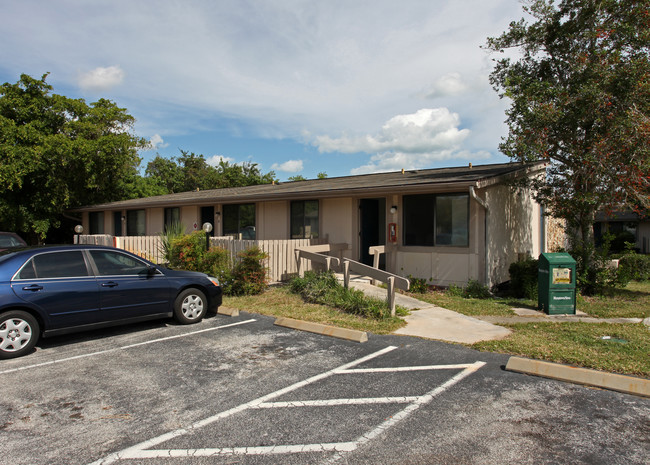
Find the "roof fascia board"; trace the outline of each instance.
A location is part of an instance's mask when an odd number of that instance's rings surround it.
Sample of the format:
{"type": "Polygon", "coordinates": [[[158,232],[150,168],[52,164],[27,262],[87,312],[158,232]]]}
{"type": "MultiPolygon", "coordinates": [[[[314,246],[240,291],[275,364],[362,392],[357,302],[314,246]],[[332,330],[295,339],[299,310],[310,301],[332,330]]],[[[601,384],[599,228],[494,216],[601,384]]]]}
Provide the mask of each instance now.
{"type": "Polygon", "coordinates": [[[80,212],[152,208],[158,208],[188,206],[203,206],[221,204],[245,203],[270,201],[312,199],[352,197],[356,198],[383,195],[394,195],[397,191],[401,194],[432,193],[464,191],[477,184],[473,181],[449,182],[421,185],[393,186],[370,188],[363,188],[301,192],[265,194],[222,196],[217,195],[208,199],[185,199],[179,200],[167,199],[155,201],[141,202],[131,201],[127,204],[120,202],[91,206],[80,207],[69,211],[80,212]]]}
{"type": "Polygon", "coordinates": [[[505,183],[525,177],[529,177],[532,175],[536,175],[545,171],[549,163],[542,161],[540,162],[536,162],[530,165],[514,171],[505,174],[479,180],[474,184],[476,188],[481,189],[499,184],[505,183]]]}

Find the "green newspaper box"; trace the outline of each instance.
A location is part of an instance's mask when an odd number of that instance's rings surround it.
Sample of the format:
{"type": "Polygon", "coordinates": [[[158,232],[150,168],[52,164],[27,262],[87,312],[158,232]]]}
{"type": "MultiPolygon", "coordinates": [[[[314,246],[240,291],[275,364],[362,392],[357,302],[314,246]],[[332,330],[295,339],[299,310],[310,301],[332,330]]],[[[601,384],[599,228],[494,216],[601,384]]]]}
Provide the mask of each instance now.
{"type": "Polygon", "coordinates": [[[576,314],[576,262],[568,253],[544,253],[539,256],[538,273],[538,308],[548,314],[576,314]]]}

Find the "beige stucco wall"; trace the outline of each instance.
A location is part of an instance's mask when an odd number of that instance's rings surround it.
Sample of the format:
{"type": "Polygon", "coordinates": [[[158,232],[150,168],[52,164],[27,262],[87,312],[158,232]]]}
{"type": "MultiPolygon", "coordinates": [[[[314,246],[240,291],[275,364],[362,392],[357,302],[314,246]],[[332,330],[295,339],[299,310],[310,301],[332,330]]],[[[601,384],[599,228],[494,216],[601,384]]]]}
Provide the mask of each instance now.
{"type": "Polygon", "coordinates": [[[496,284],[509,280],[508,269],[511,263],[515,262],[527,255],[535,258],[541,253],[541,213],[539,205],[535,202],[528,190],[506,186],[494,186],[486,190],[485,197],[488,207],[487,263],[488,285],[496,284]]]}
{"type": "MultiPolygon", "coordinates": [[[[199,207],[195,206],[183,206],[180,210],[180,219],[181,223],[185,226],[185,232],[190,233],[201,228],[201,225],[199,225],[199,207]],[[197,227],[193,227],[196,223],[197,227]]],[[[160,229],[162,231],[162,224],[160,229]]],[[[153,231],[150,233],[155,234],[153,231]]]]}
{"type": "Polygon", "coordinates": [[[288,201],[273,201],[271,202],[260,202],[256,204],[256,227],[257,239],[264,240],[283,240],[289,238],[289,213],[290,205],[288,201]]]}
{"type": "Polygon", "coordinates": [[[320,229],[321,237],[327,237],[329,243],[337,244],[341,243],[345,243],[349,245],[349,249],[343,252],[343,257],[348,258],[353,258],[358,257],[358,252],[355,256],[355,250],[358,249],[358,236],[354,213],[358,213],[357,200],[352,198],[337,198],[335,199],[323,199],[320,203],[320,229]]]}
{"type": "Polygon", "coordinates": [[[146,235],[156,235],[163,231],[164,223],[164,208],[151,208],[146,210],[146,235]]]}

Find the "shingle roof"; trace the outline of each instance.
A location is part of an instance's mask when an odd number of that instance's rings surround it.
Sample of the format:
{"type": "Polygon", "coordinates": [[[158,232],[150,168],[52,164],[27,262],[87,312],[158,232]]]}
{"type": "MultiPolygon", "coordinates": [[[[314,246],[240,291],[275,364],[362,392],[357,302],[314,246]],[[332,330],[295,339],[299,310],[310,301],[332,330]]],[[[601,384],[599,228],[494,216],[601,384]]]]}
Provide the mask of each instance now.
{"type": "Polygon", "coordinates": [[[499,164],[391,172],[269,184],[241,187],[194,191],[107,203],[77,208],[72,211],[86,211],[187,205],[204,205],[218,203],[241,203],[266,200],[338,197],[363,194],[381,194],[416,192],[425,189],[434,190],[445,189],[458,190],[472,186],[479,188],[499,182],[510,176],[519,176],[542,170],[545,164],[540,163],[524,164],[518,163],[499,164]]]}

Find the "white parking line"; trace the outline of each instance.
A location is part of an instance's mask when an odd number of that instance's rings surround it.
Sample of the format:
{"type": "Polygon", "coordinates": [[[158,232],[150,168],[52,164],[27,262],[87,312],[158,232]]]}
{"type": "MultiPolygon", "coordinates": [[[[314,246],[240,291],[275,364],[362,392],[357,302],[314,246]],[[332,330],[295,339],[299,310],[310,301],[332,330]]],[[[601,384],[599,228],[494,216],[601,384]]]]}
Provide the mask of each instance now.
{"type": "Polygon", "coordinates": [[[247,320],[217,327],[204,329],[187,333],[166,337],[119,347],[115,347],[110,349],[64,358],[16,368],[0,371],[0,375],[6,374],[19,371],[37,368],[45,366],[57,364],[80,359],[129,349],[137,347],[170,340],[185,337],[202,333],[249,323],[256,321],[254,318],[247,320]]]}
{"type": "Polygon", "coordinates": [[[332,463],[344,458],[345,453],[351,452],[380,435],[394,425],[408,417],[412,413],[455,384],[484,366],[485,362],[478,361],[470,364],[440,365],[366,369],[351,369],[355,366],[385,354],[398,348],[392,345],[384,349],[256,399],[228,410],[224,411],[184,428],[179,429],[148,440],[94,462],[89,465],[107,465],[120,460],[155,458],[224,456],[237,455],[267,455],[312,452],[336,452],[327,462],[332,463]],[[219,420],[250,409],[258,409],[347,405],[384,404],[388,403],[408,403],[405,408],[371,430],[352,441],[333,443],[303,444],[266,446],[182,449],[152,449],[156,446],[175,438],[188,434],[219,420]],[[282,402],[268,402],[275,398],[335,375],[362,373],[377,373],[425,370],[461,369],[460,372],[439,386],[421,396],[388,397],[347,399],[313,400],[282,402]]]}

